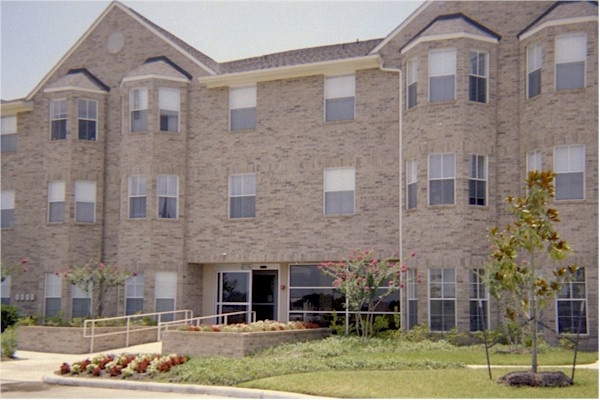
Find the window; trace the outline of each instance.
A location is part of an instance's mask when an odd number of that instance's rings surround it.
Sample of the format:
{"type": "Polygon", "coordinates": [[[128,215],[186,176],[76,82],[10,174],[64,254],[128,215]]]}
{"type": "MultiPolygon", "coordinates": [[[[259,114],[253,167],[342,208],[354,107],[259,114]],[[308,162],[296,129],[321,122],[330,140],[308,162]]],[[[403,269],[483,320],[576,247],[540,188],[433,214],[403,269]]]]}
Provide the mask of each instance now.
{"type": "Polygon", "coordinates": [[[144,274],[140,273],[138,274],[134,273],[131,277],[127,278],[125,285],[125,311],[126,315],[131,315],[143,312],[144,294],[144,274]]]}
{"type": "Polygon", "coordinates": [[[456,49],[445,49],[443,50],[432,50],[429,54],[429,101],[432,102],[455,100],[456,51],[456,49]]]}
{"type": "Polygon", "coordinates": [[[129,218],[146,218],[147,196],[147,181],[145,176],[137,175],[129,176],[129,218]]]}
{"type": "Polygon", "coordinates": [[[78,318],[87,317],[91,315],[91,291],[85,291],[74,285],[71,285],[72,309],[72,318],[78,318]]]}
{"type": "Polygon", "coordinates": [[[58,315],[60,311],[61,305],[62,279],[58,273],[45,273],[45,302],[44,317],[52,317],[58,315]]]}
{"type": "Polygon", "coordinates": [[[407,205],[407,209],[417,208],[417,161],[413,159],[407,161],[406,173],[407,187],[407,200],[406,198],[407,205]]]}
{"type": "Polygon", "coordinates": [[[454,154],[433,154],[429,156],[429,205],[454,204],[455,169],[454,154]]]}
{"type": "Polygon", "coordinates": [[[147,89],[135,89],[130,91],[129,98],[129,106],[131,118],[130,121],[130,132],[138,132],[147,131],[148,127],[147,125],[148,101],[148,93],[147,89]]]}
{"type": "Polygon", "coordinates": [[[568,333],[576,334],[574,333],[587,334],[587,306],[586,293],[585,268],[581,267],[575,273],[571,281],[564,284],[557,297],[557,314],[558,332],[563,334],[568,333]]]}
{"type": "Polygon", "coordinates": [[[16,152],[17,136],[17,116],[6,116],[1,118],[0,145],[1,152],[4,153],[12,152],[16,152]]]}
{"type": "Polygon", "coordinates": [[[541,79],[542,57],[542,47],[540,44],[536,44],[527,48],[527,98],[531,98],[536,96],[541,93],[541,79]]]}
{"type": "Polygon", "coordinates": [[[528,154],[527,155],[527,172],[536,171],[542,171],[542,155],[541,151],[537,150],[526,153],[528,154]]]}
{"type": "Polygon", "coordinates": [[[97,138],[97,101],[93,100],[81,99],[78,102],[78,115],[79,137],[80,140],[86,140],[95,141],[97,138]]]}
{"type": "Polygon", "coordinates": [[[555,200],[584,199],[585,153],[585,146],[581,145],[572,145],[570,146],[559,146],[555,148],[554,155],[554,170],[556,174],[555,181],[555,200]]]}
{"type": "Polygon", "coordinates": [[[159,175],[157,181],[158,205],[158,218],[175,219],[178,215],[178,176],[174,175],[159,175]]]}
{"type": "Polygon", "coordinates": [[[406,70],[407,78],[407,108],[409,109],[416,106],[417,104],[417,58],[413,58],[407,62],[406,70]]]}
{"type": "Polygon", "coordinates": [[[481,331],[488,329],[488,307],[487,292],[484,283],[485,269],[474,269],[469,272],[469,284],[470,332],[481,331]]]}
{"type": "Polygon", "coordinates": [[[65,217],[65,182],[58,181],[54,181],[49,183],[48,190],[48,222],[63,222],[65,217]]]}
{"type": "Polygon", "coordinates": [[[230,88],[229,93],[230,125],[230,130],[235,131],[235,130],[256,129],[257,88],[255,84],[254,86],[235,88],[230,88]]]}
{"type": "Polygon", "coordinates": [[[229,218],[251,218],[255,217],[256,193],[256,174],[237,174],[229,177],[229,218]]]}
{"type": "Polygon", "coordinates": [[[583,88],[585,85],[585,63],[587,55],[587,40],[585,34],[569,34],[571,35],[558,36],[555,41],[556,67],[556,90],[563,90],[583,88]]]}
{"type": "Polygon", "coordinates": [[[355,107],[355,74],[351,75],[339,76],[325,78],[325,120],[329,122],[332,121],[353,120],[355,107]]]}
{"type": "Polygon", "coordinates": [[[15,190],[1,190],[0,207],[0,228],[10,228],[14,226],[14,219],[15,197],[15,190]]]}
{"type": "Polygon", "coordinates": [[[7,276],[1,281],[0,286],[0,304],[4,305],[8,305],[10,304],[10,300],[11,276],[7,276]]]}
{"type": "MultiPolygon", "coordinates": [[[[177,280],[177,274],[174,272],[157,272],[155,276],[155,312],[175,311],[176,286],[177,280]]],[[[161,321],[170,321],[174,320],[174,314],[163,314],[161,317],[161,321]]]]}
{"type": "Polygon", "coordinates": [[[180,92],[178,89],[164,88],[160,88],[159,93],[160,126],[160,131],[179,132],[179,123],[180,101],[180,92]]]}
{"type": "Polygon", "coordinates": [[[75,181],[75,221],[78,222],[94,223],[95,221],[96,182],[82,181],[75,181]]]}
{"type": "Polygon", "coordinates": [[[488,72],[487,59],[487,53],[475,51],[470,51],[469,56],[470,61],[469,74],[469,100],[474,102],[487,103],[487,76],[488,72]]]}
{"type": "Polygon", "coordinates": [[[338,169],[325,169],[324,174],[324,211],[325,215],[333,215],[354,214],[355,182],[355,168],[340,168],[338,169]]]}
{"type": "Polygon", "coordinates": [[[57,100],[51,100],[50,105],[50,112],[51,134],[51,140],[62,140],[66,139],[67,133],[67,101],[63,99],[59,99],[57,100]]]}
{"type": "Polygon", "coordinates": [[[455,279],[455,268],[441,268],[439,269],[432,269],[429,271],[430,325],[430,330],[435,331],[448,331],[456,326],[455,293],[456,286],[455,279]]]}
{"type": "Polygon", "coordinates": [[[469,192],[469,204],[485,206],[486,204],[487,182],[487,161],[485,156],[477,155],[470,155],[468,188],[469,192]]]}
{"type": "Polygon", "coordinates": [[[419,281],[419,276],[416,269],[411,269],[407,271],[408,276],[408,280],[407,289],[408,290],[407,297],[408,301],[407,320],[408,329],[411,329],[418,324],[418,299],[417,292],[419,281]]]}

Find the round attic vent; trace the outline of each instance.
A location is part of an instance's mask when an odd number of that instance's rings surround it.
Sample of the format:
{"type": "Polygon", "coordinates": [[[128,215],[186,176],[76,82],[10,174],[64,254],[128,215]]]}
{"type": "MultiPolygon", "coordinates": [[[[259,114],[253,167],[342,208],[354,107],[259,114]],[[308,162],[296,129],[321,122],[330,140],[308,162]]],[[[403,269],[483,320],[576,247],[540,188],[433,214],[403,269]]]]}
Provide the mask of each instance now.
{"type": "Polygon", "coordinates": [[[123,47],[124,46],[125,38],[123,34],[119,32],[112,32],[107,39],[106,43],[106,47],[109,53],[114,54],[118,53],[123,47]]]}

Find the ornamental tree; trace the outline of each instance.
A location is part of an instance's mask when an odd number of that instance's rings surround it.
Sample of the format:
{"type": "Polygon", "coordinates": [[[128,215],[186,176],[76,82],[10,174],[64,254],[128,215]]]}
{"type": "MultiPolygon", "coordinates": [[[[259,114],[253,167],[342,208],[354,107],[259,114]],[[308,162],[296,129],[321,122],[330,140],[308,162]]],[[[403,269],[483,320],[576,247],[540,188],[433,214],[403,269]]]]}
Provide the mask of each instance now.
{"type": "Polygon", "coordinates": [[[373,335],[374,311],[384,298],[405,284],[408,267],[400,262],[394,257],[379,259],[375,257],[373,250],[359,251],[353,252],[349,257],[337,262],[329,262],[320,264],[319,269],[325,274],[333,278],[333,286],[345,295],[346,301],[345,305],[348,310],[355,313],[357,334],[365,339],[373,335]],[[362,314],[366,310],[366,315],[362,314]]]}
{"type": "Polygon", "coordinates": [[[96,307],[96,316],[102,317],[104,310],[104,303],[110,290],[125,285],[125,281],[131,276],[135,276],[138,274],[123,270],[116,264],[105,264],[95,260],[91,260],[81,266],[74,265],[62,273],[64,279],[68,282],[89,294],[94,300],[96,307]]]}
{"type": "Polygon", "coordinates": [[[541,312],[558,293],[564,282],[570,279],[577,269],[574,265],[558,265],[546,277],[536,256],[540,253],[546,253],[555,265],[562,261],[572,250],[570,245],[562,239],[554,228],[554,223],[560,222],[558,211],[548,205],[549,201],[554,197],[554,181],[555,173],[551,171],[533,171],[528,174],[526,192],[524,197],[515,198],[511,196],[507,198],[509,212],[514,218],[513,222],[508,224],[503,231],[495,227],[491,229],[488,238],[492,245],[491,258],[486,270],[486,282],[491,294],[506,306],[506,315],[510,321],[528,325],[532,340],[532,372],[537,373],[537,349],[538,323],[541,312]]]}
{"type": "Polygon", "coordinates": [[[29,268],[27,265],[29,261],[27,258],[23,258],[17,263],[8,265],[4,264],[0,264],[0,282],[4,282],[6,278],[12,275],[22,272],[28,272],[29,268]]]}

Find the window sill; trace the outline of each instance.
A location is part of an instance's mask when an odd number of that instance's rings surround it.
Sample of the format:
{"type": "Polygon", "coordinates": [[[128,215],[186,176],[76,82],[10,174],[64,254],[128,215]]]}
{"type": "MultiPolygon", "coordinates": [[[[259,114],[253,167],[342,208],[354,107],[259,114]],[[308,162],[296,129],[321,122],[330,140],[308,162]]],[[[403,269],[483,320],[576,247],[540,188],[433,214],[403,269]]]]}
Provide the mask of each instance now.
{"type": "Polygon", "coordinates": [[[330,218],[349,218],[353,217],[357,215],[357,213],[354,213],[350,214],[323,214],[323,217],[330,218]]]}
{"type": "Polygon", "coordinates": [[[324,123],[326,125],[345,124],[353,123],[357,121],[356,117],[355,119],[339,120],[329,121],[325,120],[324,123]]]}
{"type": "Polygon", "coordinates": [[[453,99],[451,100],[437,101],[431,102],[433,101],[428,101],[427,104],[431,106],[433,106],[454,105],[458,103],[457,99],[453,99]]]}
{"type": "Polygon", "coordinates": [[[256,217],[244,217],[236,218],[228,217],[227,221],[253,221],[257,219],[256,217]]]}
{"type": "Polygon", "coordinates": [[[577,199],[558,199],[554,198],[554,202],[558,204],[570,204],[568,203],[579,204],[583,203],[587,200],[585,198],[577,199]]]}

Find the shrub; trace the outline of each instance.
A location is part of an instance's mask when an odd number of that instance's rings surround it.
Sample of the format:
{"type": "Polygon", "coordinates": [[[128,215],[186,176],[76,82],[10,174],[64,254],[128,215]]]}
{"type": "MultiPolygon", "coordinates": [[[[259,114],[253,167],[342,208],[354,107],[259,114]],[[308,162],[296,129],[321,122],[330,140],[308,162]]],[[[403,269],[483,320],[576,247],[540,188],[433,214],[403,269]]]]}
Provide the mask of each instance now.
{"type": "Polygon", "coordinates": [[[17,349],[17,334],[15,326],[10,326],[4,331],[0,337],[1,346],[2,354],[8,357],[13,358],[15,353],[17,349]]]}
{"type": "Polygon", "coordinates": [[[38,318],[34,316],[28,315],[30,316],[21,317],[18,321],[18,325],[23,326],[33,326],[37,325],[38,318]]]}
{"type": "Polygon", "coordinates": [[[18,320],[18,311],[16,307],[11,305],[1,305],[0,309],[1,311],[1,328],[0,332],[4,332],[7,328],[16,324],[18,320]]]}
{"type": "Polygon", "coordinates": [[[429,330],[428,324],[418,324],[420,325],[415,325],[412,329],[408,330],[402,335],[402,339],[411,342],[420,342],[430,340],[431,336],[429,330]]]}

